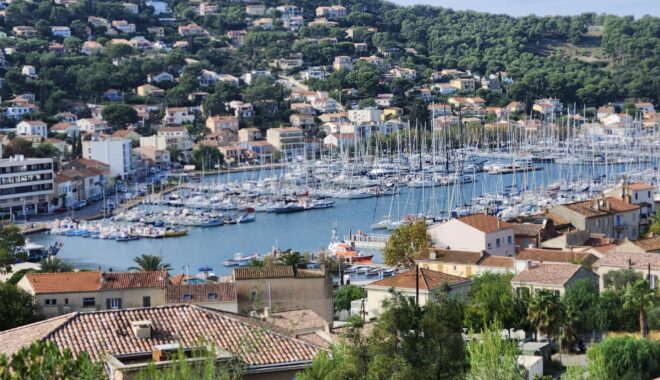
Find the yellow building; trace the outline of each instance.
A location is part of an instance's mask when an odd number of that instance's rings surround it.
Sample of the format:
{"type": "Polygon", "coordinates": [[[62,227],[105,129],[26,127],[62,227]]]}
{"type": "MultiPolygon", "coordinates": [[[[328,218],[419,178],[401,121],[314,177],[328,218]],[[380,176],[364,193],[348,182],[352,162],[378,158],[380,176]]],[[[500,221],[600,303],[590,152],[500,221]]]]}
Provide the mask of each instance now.
{"type": "Polygon", "coordinates": [[[420,268],[425,268],[451,275],[468,278],[477,275],[479,271],[478,263],[488,254],[484,252],[461,251],[446,249],[435,249],[431,248],[419,254],[416,262],[420,268]]]}
{"type": "Polygon", "coordinates": [[[381,115],[381,121],[385,121],[403,116],[403,109],[398,107],[389,107],[384,109],[382,114],[381,115]]]}

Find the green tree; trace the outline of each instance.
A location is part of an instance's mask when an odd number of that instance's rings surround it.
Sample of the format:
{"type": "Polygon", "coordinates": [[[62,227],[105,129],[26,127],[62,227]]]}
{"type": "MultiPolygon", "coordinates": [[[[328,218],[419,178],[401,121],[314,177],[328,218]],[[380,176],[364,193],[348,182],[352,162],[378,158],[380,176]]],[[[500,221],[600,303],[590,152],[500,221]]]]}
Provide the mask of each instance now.
{"type": "Polygon", "coordinates": [[[0,309],[3,313],[0,313],[0,331],[1,331],[24,325],[38,320],[37,306],[35,298],[29,293],[15,285],[0,282],[0,309]]]}
{"type": "Polygon", "coordinates": [[[242,379],[240,366],[236,360],[230,359],[226,361],[219,361],[216,356],[216,351],[213,345],[208,348],[195,348],[189,353],[185,352],[180,348],[169,366],[158,366],[151,362],[145,369],[141,369],[134,377],[138,380],[181,380],[188,379],[211,380],[237,380],[242,379]]]}
{"type": "Polygon", "coordinates": [[[646,310],[652,309],[654,304],[657,300],[657,293],[655,289],[651,289],[649,282],[645,280],[637,280],[636,282],[627,285],[624,295],[624,308],[637,310],[639,314],[640,335],[645,339],[648,335],[648,328],[646,316],[646,310]]]}
{"type": "Polygon", "coordinates": [[[82,380],[94,380],[106,378],[105,369],[101,363],[94,363],[85,351],[75,356],[69,349],[60,350],[51,340],[45,342],[37,342],[21,349],[10,357],[0,355],[0,379],[26,379],[35,380],[47,378],[57,380],[73,379],[82,380]]]}
{"type": "Polygon", "coordinates": [[[169,271],[173,269],[169,263],[163,263],[161,257],[156,255],[143,254],[143,255],[134,258],[133,260],[137,265],[137,267],[131,267],[127,269],[145,272],[156,271],[169,271]]]}
{"type": "Polygon", "coordinates": [[[354,285],[347,285],[340,288],[334,292],[333,302],[335,311],[350,310],[351,306],[351,301],[363,298],[367,295],[364,288],[354,285]]]}
{"type": "Polygon", "coordinates": [[[105,48],[105,53],[111,58],[121,58],[129,56],[133,54],[135,50],[132,46],[126,44],[120,43],[109,43],[105,48]]]}
{"type": "Polygon", "coordinates": [[[34,149],[34,153],[35,157],[46,158],[54,158],[59,156],[60,152],[52,143],[48,142],[40,142],[34,149]]]}
{"type": "Polygon", "coordinates": [[[466,378],[469,380],[521,380],[525,379],[525,369],[518,362],[519,351],[515,341],[502,339],[502,327],[497,321],[479,332],[479,336],[473,336],[467,345],[467,350],[469,358],[469,368],[466,378]]]}
{"type": "Polygon", "coordinates": [[[603,281],[605,289],[625,290],[628,285],[634,283],[638,280],[642,279],[641,274],[634,270],[630,269],[621,269],[623,270],[611,271],[607,272],[603,277],[603,281]]]}
{"type": "Polygon", "coordinates": [[[12,266],[16,261],[16,253],[17,249],[25,244],[25,239],[16,225],[12,224],[0,227],[0,273],[7,273],[11,271],[12,266]]]}
{"type": "Polygon", "coordinates": [[[466,325],[476,331],[486,328],[496,322],[502,324],[504,328],[525,328],[520,322],[526,320],[527,315],[527,311],[525,307],[516,307],[519,303],[524,302],[515,293],[512,288],[510,281],[513,275],[509,274],[498,274],[488,272],[473,278],[469,296],[466,305],[466,325]]]}
{"type": "Polygon", "coordinates": [[[133,107],[125,104],[118,103],[108,105],[103,108],[102,113],[103,119],[112,127],[116,129],[125,129],[128,125],[136,123],[139,119],[137,112],[133,107]]]}
{"type": "Polygon", "coordinates": [[[296,251],[288,250],[277,258],[277,264],[285,266],[289,266],[293,268],[294,272],[296,272],[298,268],[305,267],[306,263],[305,257],[296,251]]]}
{"type": "Polygon", "coordinates": [[[576,332],[580,332],[595,329],[600,325],[601,314],[598,290],[597,285],[591,281],[583,279],[577,281],[567,288],[564,297],[562,301],[564,305],[566,314],[566,319],[565,324],[571,326],[576,332]]]}
{"type": "Polygon", "coordinates": [[[415,264],[415,259],[422,250],[430,247],[431,241],[427,231],[427,227],[426,223],[422,218],[409,224],[403,225],[392,233],[387,241],[383,250],[384,262],[387,265],[400,266],[407,268],[412,268],[415,264]]]}
{"type": "Polygon", "coordinates": [[[71,272],[75,269],[71,264],[67,263],[60,259],[54,257],[50,257],[52,258],[42,260],[40,263],[40,267],[39,272],[44,273],[54,273],[67,272],[71,272]]]}
{"type": "Polygon", "coordinates": [[[217,148],[209,145],[202,144],[196,149],[192,153],[192,159],[195,165],[198,170],[207,170],[215,168],[215,167],[224,163],[224,157],[217,148]]]}
{"type": "Polygon", "coordinates": [[[546,290],[541,290],[531,298],[528,308],[528,318],[531,324],[537,330],[537,340],[541,334],[546,334],[549,338],[557,334],[564,318],[564,311],[563,306],[558,295],[546,290]]]}
{"type": "Polygon", "coordinates": [[[609,338],[600,343],[589,348],[587,356],[589,362],[588,369],[589,379],[600,380],[626,380],[653,379],[660,376],[660,342],[627,336],[609,338]]]}

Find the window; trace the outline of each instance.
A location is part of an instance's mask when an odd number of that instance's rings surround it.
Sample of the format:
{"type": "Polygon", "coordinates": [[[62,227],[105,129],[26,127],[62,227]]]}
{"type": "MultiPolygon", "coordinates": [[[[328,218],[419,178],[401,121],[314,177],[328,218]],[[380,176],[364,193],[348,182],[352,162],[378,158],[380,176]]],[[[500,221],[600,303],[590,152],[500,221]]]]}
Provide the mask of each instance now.
{"type": "Polygon", "coordinates": [[[491,249],[492,247],[492,243],[488,243],[487,246],[488,249],[491,249]]]}
{"type": "Polygon", "coordinates": [[[183,300],[185,301],[189,301],[193,299],[192,294],[188,293],[184,293],[186,294],[183,294],[183,300]]]}
{"type": "Polygon", "coordinates": [[[507,241],[508,245],[512,245],[512,236],[508,236],[507,239],[507,241]]]}
{"type": "Polygon", "coordinates": [[[648,191],[647,195],[650,199],[651,195],[651,191],[648,191]]]}
{"type": "Polygon", "coordinates": [[[252,301],[256,301],[257,299],[257,293],[256,291],[252,291],[251,294],[251,299],[252,301]]]}
{"type": "Polygon", "coordinates": [[[600,227],[600,220],[597,219],[595,223],[596,227],[600,227]]]}
{"type": "Polygon", "coordinates": [[[143,299],[143,307],[151,307],[151,297],[149,296],[144,296],[143,299]]]}
{"type": "Polygon", "coordinates": [[[634,197],[636,201],[637,199],[638,201],[638,195],[640,195],[636,192],[634,195],[636,196],[634,197]]]}
{"type": "Polygon", "coordinates": [[[64,299],[64,304],[67,305],[69,304],[69,299],[67,298],[64,299]]]}
{"type": "Polygon", "coordinates": [[[456,271],[457,270],[457,266],[453,266],[453,270],[456,271]]]}
{"type": "Polygon", "coordinates": [[[217,299],[217,293],[213,292],[209,292],[211,293],[208,293],[207,298],[209,300],[213,300],[217,299]]]}
{"type": "Polygon", "coordinates": [[[94,307],[96,306],[94,297],[90,297],[88,298],[83,298],[83,302],[82,304],[83,308],[87,308],[94,307]]]}
{"type": "Polygon", "coordinates": [[[497,248],[501,247],[501,240],[502,239],[498,238],[496,240],[496,247],[499,247],[497,248]]]}
{"type": "Polygon", "coordinates": [[[122,302],[121,298],[112,298],[106,300],[106,308],[110,310],[113,309],[121,309],[122,302]]]}
{"type": "Polygon", "coordinates": [[[57,300],[55,299],[45,299],[45,305],[48,306],[55,306],[57,304],[57,300]]]}
{"type": "Polygon", "coordinates": [[[609,219],[605,219],[604,221],[604,225],[607,226],[609,225],[609,219]]]}

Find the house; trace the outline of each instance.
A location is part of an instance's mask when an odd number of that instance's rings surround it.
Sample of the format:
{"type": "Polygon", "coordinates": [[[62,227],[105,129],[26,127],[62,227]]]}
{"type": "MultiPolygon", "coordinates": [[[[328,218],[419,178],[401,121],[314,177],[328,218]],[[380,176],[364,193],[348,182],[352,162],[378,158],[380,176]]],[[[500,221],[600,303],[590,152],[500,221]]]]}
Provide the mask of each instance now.
{"type": "Polygon", "coordinates": [[[460,91],[469,92],[474,92],[475,90],[475,80],[472,78],[458,78],[450,81],[450,86],[460,91]]]}
{"type": "Polygon", "coordinates": [[[367,292],[367,300],[366,317],[371,318],[378,317],[382,313],[383,307],[383,302],[391,297],[390,289],[392,289],[408,297],[415,298],[417,295],[417,284],[419,284],[419,293],[418,304],[421,306],[425,305],[431,297],[434,291],[446,291],[451,298],[465,298],[469,292],[471,280],[465,278],[451,275],[424,268],[420,268],[417,270],[413,269],[393,275],[393,276],[372,282],[363,287],[367,292]]]}
{"type": "Polygon", "coordinates": [[[141,160],[148,161],[154,165],[165,164],[171,162],[171,157],[170,152],[164,149],[159,149],[151,147],[139,147],[131,149],[133,153],[139,156],[141,160]]]}
{"type": "Polygon", "coordinates": [[[239,118],[231,116],[208,116],[205,125],[213,134],[221,130],[225,129],[229,129],[237,133],[239,129],[239,118]]]}
{"type": "Polygon", "coordinates": [[[16,26],[12,28],[12,32],[13,32],[15,36],[19,37],[30,38],[34,37],[37,35],[37,31],[34,27],[30,26],[16,26]]]}
{"type": "Polygon", "coordinates": [[[245,149],[245,153],[248,158],[263,163],[270,161],[272,161],[274,150],[272,145],[266,141],[245,141],[238,144],[245,149]]]}
{"type": "Polygon", "coordinates": [[[304,103],[290,103],[290,108],[294,113],[303,114],[315,115],[316,113],[315,109],[310,105],[312,104],[304,103]]]}
{"type": "Polygon", "coordinates": [[[165,287],[165,298],[167,304],[187,304],[198,305],[210,309],[225,311],[233,313],[238,313],[236,290],[233,282],[216,282],[207,281],[199,283],[189,282],[178,284],[167,283],[165,287]]]}
{"type": "Polygon", "coordinates": [[[139,372],[151,367],[158,369],[170,365],[166,358],[178,349],[189,351],[198,347],[203,339],[216,349],[218,366],[228,367],[230,358],[240,364],[241,377],[247,380],[270,379],[291,379],[296,377],[296,373],[310,367],[320,350],[317,346],[288,336],[281,330],[264,324],[257,320],[224,311],[188,304],[179,304],[158,307],[72,313],[10,330],[0,332],[0,354],[11,355],[35,342],[53,342],[58,348],[71,350],[74,357],[86,352],[93,362],[102,363],[111,373],[110,377],[116,379],[134,379],[139,372]],[[246,342],[253,342],[249,348],[245,348],[246,342]]]}
{"type": "Polygon", "coordinates": [[[355,109],[348,110],[348,118],[350,122],[357,123],[367,123],[376,122],[380,121],[383,111],[377,108],[373,107],[368,107],[368,108],[353,110],[355,109]]]}
{"type": "Polygon", "coordinates": [[[112,27],[121,32],[122,33],[130,34],[135,33],[136,29],[136,25],[125,20],[113,20],[112,23],[112,27]]]}
{"type": "Polygon", "coordinates": [[[586,280],[598,285],[598,275],[581,265],[577,264],[559,263],[539,263],[541,264],[528,263],[525,269],[515,275],[511,280],[512,288],[519,294],[525,292],[530,295],[532,295],[542,290],[546,291],[550,291],[557,295],[564,296],[566,289],[579,280],[586,280]]]}
{"type": "Polygon", "coordinates": [[[165,150],[177,150],[182,152],[191,151],[193,144],[187,129],[182,127],[160,127],[155,135],[140,138],[140,146],[150,147],[165,150]]]}
{"type": "Polygon", "coordinates": [[[353,66],[352,60],[350,56],[335,56],[333,64],[333,67],[335,71],[345,70],[349,71],[352,70],[353,66]]]}
{"type": "Polygon", "coordinates": [[[556,237],[558,234],[554,227],[554,223],[552,219],[548,218],[543,218],[529,222],[521,223],[511,222],[509,223],[512,227],[514,231],[514,236],[516,247],[516,249],[530,248],[539,248],[543,241],[556,237]]]}
{"type": "Polygon", "coordinates": [[[239,142],[248,142],[258,140],[262,138],[262,136],[261,131],[257,128],[243,128],[238,131],[238,134],[239,142]]]}
{"type": "Polygon", "coordinates": [[[85,118],[77,121],[76,124],[80,131],[83,132],[93,134],[105,131],[108,127],[104,121],[94,118],[85,118]]]}
{"type": "Polygon", "coordinates": [[[82,53],[87,55],[91,55],[95,53],[101,53],[104,51],[104,47],[99,43],[95,41],[85,41],[82,46],[81,51],[82,53]]]}
{"type": "Polygon", "coordinates": [[[264,5],[260,4],[250,4],[252,5],[248,5],[245,7],[245,11],[248,16],[254,16],[252,17],[258,16],[256,17],[265,15],[266,11],[266,7],[264,5]]]}
{"type": "Polygon", "coordinates": [[[620,244],[616,248],[617,251],[626,252],[644,253],[645,252],[660,253],[660,236],[654,236],[648,238],[636,240],[625,240],[620,244]]]}
{"type": "Polygon", "coordinates": [[[294,5],[280,5],[282,6],[277,6],[275,9],[280,12],[283,16],[302,16],[303,14],[303,9],[298,7],[294,5]]]}
{"type": "Polygon", "coordinates": [[[31,65],[23,65],[21,69],[21,73],[22,75],[27,77],[30,79],[35,79],[37,76],[35,67],[31,65]]]}
{"type": "Polygon", "coordinates": [[[527,248],[522,250],[514,257],[514,261],[516,272],[518,273],[527,268],[528,264],[538,264],[543,263],[560,264],[564,263],[573,264],[579,264],[590,269],[599,258],[590,252],[578,251],[574,249],[567,251],[552,249],[547,249],[527,248]]]}
{"type": "Polygon", "coordinates": [[[203,35],[206,33],[204,29],[196,24],[194,23],[189,23],[191,24],[184,25],[180,25],[178,28],[178,33],[182,36],[186,37],[187,36],[194,36],[203,35]]]}
{"type": "Polygon", "coordinates": [[[515,252],[514,236],[512,226],[496,217],[484,214],[475,214],[471,215],[455,218],[443,223],[433,225],[429,228],[428,232],[433,242],[435,247],[476,252],[484,251],[492,255],[507,256],[512,256],[515,252]]]}
{"type": "Polygon", "coordinates": [[[148,84],[144,84],[137,87],[136,90],[138,96],[147,97],[153,96],[154,97],[161,97],[165,95],[165,90],[151,84],[147,83],[148,84]]]}
{"type": "Polygon", "coordinates": [[[322,113],[334,112],[340,109],[341,106],[339,104],[336,100],[328,96],[320,96],[314,98],[311,102],[312,107],[316,110],[322,113]]]}
{"type": "Polygon", "coordinates": [[[163,82],[174,82],[174,76],[171,74],[167,72],[162,72],[154,75],[150,74],[147,77],[147,82],[150,83],[155,83],[157,84],[163,82]]]}
{"type": "Polygon", "coordinates": [[[48,129],[47,124],[40,120],[36,120],[32,121],[24,120],[17,124],[16,129],[16,136],[38,136],[43,139],[47,138],[48,129]]]}
{"type": "Polygon", "coordinates": [[[319,119],[324,123],[347,123],[348,121],[348,113],[346,112],[334,112],[332,113],[326,113],[319,116],[319,119]]]}
{"type": "Polygon", "coordinates": [[[590,200],[554,206],[550,211],[566,220],[579,230],[583,230],[592,233],[600,233],[607,237],[611,237],[620,240],[627,238],[633,240],[638,238],[639,233],[640,211],[641,206],[629,203],[629,196],[623,199],[616,197],[603,197],[590,200]]]}
{"type": "Polygon", "coordinates": [[[304,154],[304,134],[302,129],[295,127],[290,127],[286,128],[271,128],[267,130],[266,139],[276,149],[283,153],[283,159],[291,159],[304,154]]]}
{"type": "Polygon", "coordinates": [[[136,15],[139,13],[139,8],[138,4],[128,3],[122,3],[123,8],[129,13],[136,15]]]}
{"type": "Polygon", "coordinates": [[[195,115],[186,107],[167,107],[163,118],[162,122],[167,125],[180,125],[193,123],[195,119],[195,115]]]}
{"type": "Polygon", "coordinates": [[[470,97],[466,98],[462,97],[452,97],[448,99],[448,103],[458,108],[464,109],[463,108],[475,110],[479,110],[485,106],[485,100],[480,97],[470,97]]]}
{"type": "Polygon", "coordinates": [[[406,79],[408,80],[413,81],[417,78],[417,74],[416,69],[397,66],[390,70],[390,73],[395,76],[393,77],[406,79]]]}
{"type": "Polygon", "coordinates": [[[245,103],[241,101],[234,100],[226,104],[228,108],[234,111],[234,117],[241,119],[246,119],[254,117],[254,106],[250,103],[245,103]]]}
{"type": "Polygon", "coordinates": [[[123,98],[123,94],[120,90],[112,89],[108,89],[110,90],[106,90],[103,94],[103,98],[110,101],[121,101],[123,98]]]}
{"type": "Polygon", "coordinates": [[[304,20],[303,16],[283,16],[281,19],[283,23],[283,27],[288,30],[292,32],[297,33],[304,24],[304,20]]]}
{"type": "Polygon", "coordinates": [[[73,122],[61,122],[55,124],[51,126],[50,131],[54,133],[62,133],[67,135],[67,137],[72,137],[80,133],[79,127],[73,122]]]}
{"type": "Polygon", "coordinates": [[[352,132],[350,133],[331,133],[324,137],[323,141],[323,145],[331,148],[346,149],[350,146],[354,145],[356,141],[356,133],[352,132]]]}
{"type": "Polygon", "coordinates": [[[272,30],[273,28],[273,19],[269,17],[262,17],[252,21],[252,26],[256,28],[261,28],[264,30],[272,30]]]}
{"type": "Polygon", "coordinates": [[[55,37],[59,37],[66,38],[71,36],[71,31],[69,27],[65,26],[52,26],[51,29],[51,34],[55,37]]]}
{"type": "Polygon", "coordinates": [[[243,313],[262,310],[267,306],[271,310],[285,311],[303,308],[308,308],[312,310],[328,322],[333,322],[333,307],[332,300],[333,296],[332,277],[326,270],[300,269],[295,270],[289,266],[272,266],[263,268],[257,267],[247,267],[235,268],[232,275],[236,288],[239,312],[243,313]]]}
{"type": "Polygon", "coordinates": [[[173,12],[172,11],[167,3],[163,1],[147,1],[146,4],[148,6],[154,8],[154,15],[170,14],[173,12]]]}
{"type": "Polygon", "coordinates": [[[660,256],[658,253],[646,252],[623,252],[618,250],[613,252],[608,253],[603,257],[594,265],[595,271],[600,277],[600,289],[605,291],[604,277],[610,272],[624,270],[632,270],[636,272],[649,282],[652,289],[657,289],[658,285],[658,279],[660,275],[660,256]]]}
{"type": "Polygon", "coordinates": [[[649,224],[651,215],[655,210],[655,187],[652,185],[644,183],[629,183],[625,182],[609,190],[604,193],[605,196],[629,200],[631,204],[638,205],[640,206],[640,224],[649,224]]]}
{"type": "Polygon", "coordinates": [[[245,148],[239,145],[222,145],[217,148],[223,156],[225,160],[230,163],[241,162],[245,162],[246,153],[245,148]]]}
{"type": "Polygon", "coordinates": [[[164,291],[167,273],[163,272],[106,272],[94,271],[92,272],[32,273],[28,274],[21,279],[17,285],[22,289],[35,296],[36,302],[41,313],[46,316],[51,317],[78,311],[91,311],[154,306],[166,304],[164,291]]]}
{"type": "Polygon", "coordinates": [[[362,57],[359,58],[359,60],[367,62],[374,65],[379,68],[384,66],[385,62],[383,58],[373,55],[372,56],[362,57]]]}
{"type": "Polygon", "coordinates": [[[450,84],[451,83],[437,83],[432,85],[431,84],[431,89],[436,91],[438,92],[442,95],[452,95],[457,93],[458,89],[450,84]]]}
{"type": "Polygon", "coordinates": [[[392,106],[392,101],[394,97],[394,95],[390,93],[385,93],[387,94],[378,94],[374,99],[375,102],[378,107],[386,108],[392,106]]]}
{"type": "Polygon", "coordinates": [[[636,108],[638,112],[647,113],[655,113],[655,109],[653,103],[647,102],[636,102],[635,104],[635,108],[636,108]]]}
{"type": "Polygon", "coordinates": [[[135,130],[128,129],[124,129],[126,130],[118,130],[114,132],[111,136],[113,137],[111,138],[124,139],[128,139],[134,141],[139,141],[141,135],[134,131],[135,130]]]}
{"type": "Polygon", "coordinates": [[[247,31],[243,30],[233,30],[227,32],[226,35],[230,40],[231,44],[235,46],[243,46],[245,41],[245,38],[247,34],[247,31]]]}
{"type": "Polygon", "coordinates": [[[416,264],[421,268],[429,269],[434,271],[456,276],[467,278],[475,276],[479,272],[478,263],[485,257],[490,255],[482,251],[478,252],[464,251],[445,249],[430,248],[422,251],[415,260],[416,264]]]}
{"type": "Polygon", "coordinates": [[[271,78],[272,76],[270,71],[268,70],[251,70],[250,72],[242,75],[241,78],[245,83],[249,85],[253,83],[252,82],[258,78],[271,78]]]}
{"type": "Polygon", "coordinates": [[[307,114],[300,113],[296,113],[291,115],[289,119],[292,126],[305,129],[306,128],[312,127],[315,125],[314,116],[307,114]]]}
{"type": "Polygon", "coordinates": [[[541,99],[535,101],[532,108],[535,111],[540,113],[544,115],[548,115],[561,112],[563,110],[563,106],[561,102],[557,99],[551,98],[547,98],[541,99]]]}
{"type": "Polygon", "coordinates": [[[210,70],[202,69],[198,78],[200,85],[205,86],[214,86],[220,82],[224,82],[232,84],[238,87],[239,83],[239,79],[231,75],[227,74],[219,74],[210,70]]]}
{"type": "Polygon", "coordinates": [[[525,111],[525,104],[521,102],[513,101],[512,101],[505,107],[509,112],[510,113],[524,113],[525,111]]]}
{"type": "Polygon", "coordinates": [[[336,20],[343,19],[347,17],[347,9],[340,5],[335,5],[331,6],[321,6],[316,8],[316,16],[320,18],[324,18],[328,20],[336,20]]]}
{"type": "Polygon", "coordinates": [[[148,51],[153,49],[153,43],[145,38],[141,36],[132,37],[129,41],[131,45],[132,46],[137,49],[141,51],[148,51]]]}

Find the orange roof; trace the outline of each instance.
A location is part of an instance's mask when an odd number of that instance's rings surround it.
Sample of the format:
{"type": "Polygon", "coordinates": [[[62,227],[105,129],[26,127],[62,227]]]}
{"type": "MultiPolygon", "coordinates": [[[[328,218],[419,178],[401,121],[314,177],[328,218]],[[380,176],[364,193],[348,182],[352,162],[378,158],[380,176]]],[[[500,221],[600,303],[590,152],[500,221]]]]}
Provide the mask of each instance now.
{"type": "Polygon", "coordinates": [[[504,229],[508,229],[513,227],[509,223],[502,221],[497,217],[485,214],[474,214],[466,216],[457,218],[457,220],[469,225],[474,228],[479,230],[485,233],[489,233],[504,229]]]}
{"type": "MultiPolygon", "coordinates": [[[[469,281],[469,279],[423,268],[419,268],[419,288],[422,289],[431,291],[439,288],[445,285],[451,285],[469,281]]],[[[395,275],[394,276],[378,280],[367,285],[368,286],[378,286],[390,288],[416,289],[416,270],[412,269],[395,275]]]]}
{"type": "Polygon", "coordinates": [[[26,277],[36,294],[43,293],[83,292],[99,290],[101,273],[99,272],[64,272],[62,273],[28,273],[26,277]]]}
{"type": "Polygon", "coordinates": [[[631,190],[637,191],[640,190],[649,190],[654,188],[653,185],[648,184],[644,183],[631,183],[626,186],[631,190]]]}
{"type": "Polygon", "coordinates": [[[629,203],[617,197],[606,197],[607,201],[609,201],[610,207],[611,210],[617,212],[622,212],[636,210],[641,207],[638,205],[629,203]]]}
{"type": "Polygon", "coordinates": [[[513,277],[511,281],[513,283],[530,283],[550,285],[557,285],[564,286],[579,270],[584,270],[592,273],[585,268],[578,264],[568,264],[564,263],[560,264],[541,263],[524,270],[513,277]]]}
{"type": "Polygon", "coordinates": [[[513,268],[514,266],[514,261],[512,257],[508,257],[491,255],[486,255],[478,264],[479,266],[488,267],[492,267],[513,268]]]}

